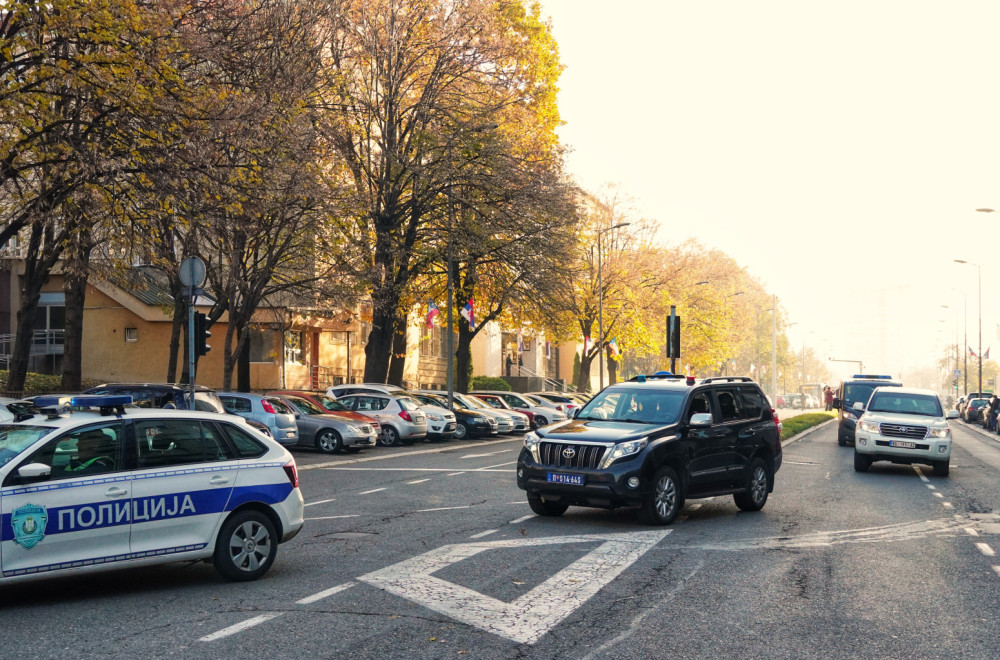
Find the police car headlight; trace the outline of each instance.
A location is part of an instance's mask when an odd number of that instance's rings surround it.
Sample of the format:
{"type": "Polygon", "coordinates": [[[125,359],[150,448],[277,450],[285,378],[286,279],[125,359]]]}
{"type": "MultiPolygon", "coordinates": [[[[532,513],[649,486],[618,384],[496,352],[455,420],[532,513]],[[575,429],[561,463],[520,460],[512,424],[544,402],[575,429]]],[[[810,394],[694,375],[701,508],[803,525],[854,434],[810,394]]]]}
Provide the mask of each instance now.
{"type": "Polygon", "coordinates": [[[943,428],[929,428],[929,436],[935,438],[946,438],[950,436],[950,429],[948,426],[943,428]]]}
{"type": "Polygon", "coordinates": [[[638,453],[648,445],[648,438],[644,438],[632,441],[617,444],[611,451],[606,454],[604,459],[601,464],[600,469],[606,468],[618,459],[634,455],[638,453]]]}
{"type": "Polygon", "coordinates": [[[540,463],[539,450],[541,439],[535,432],[530,432],[524,435],[524,446],[531,454],[536,463],[540,463]]]}
{"type": "Polygon", "coordinates": [[[878,434],[880,433],[879,428],[879,424],[875,422],[865,421],[863,420],[859,422],[858,427],[861,431],[878,434]]]}
{"type": "Polygon", "coordinates": [[[855,412],[847,410],[844,410],[843,414],[845,419],[856,419],[859,417],[858,416],[855,412]]]}

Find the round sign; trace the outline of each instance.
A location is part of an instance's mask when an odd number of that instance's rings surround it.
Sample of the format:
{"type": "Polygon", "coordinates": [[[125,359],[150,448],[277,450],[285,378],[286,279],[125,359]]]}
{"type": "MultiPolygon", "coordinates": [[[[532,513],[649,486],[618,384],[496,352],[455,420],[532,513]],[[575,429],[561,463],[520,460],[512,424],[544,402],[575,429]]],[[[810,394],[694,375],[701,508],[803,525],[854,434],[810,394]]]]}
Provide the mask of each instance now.
{"type": "Polygon", "coordinates": [[[183,260],[180,266],[179,276],[182,284],[189,287],[199,287],[204,283],[206,276],[206,267],[204,261],[198,257],[188,257],[183,260]]]}

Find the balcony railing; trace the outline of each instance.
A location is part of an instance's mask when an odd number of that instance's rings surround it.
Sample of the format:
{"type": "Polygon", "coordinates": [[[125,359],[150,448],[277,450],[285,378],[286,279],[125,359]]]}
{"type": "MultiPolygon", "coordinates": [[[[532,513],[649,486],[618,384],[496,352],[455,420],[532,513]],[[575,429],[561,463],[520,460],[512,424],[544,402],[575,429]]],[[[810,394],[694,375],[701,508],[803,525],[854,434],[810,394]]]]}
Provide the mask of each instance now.
{"type": "MultiPolygon", "coordinates": [[[[32,334],[30,350],[30,356],[64,355],[65,330],[59,329],[50,329],[48,330],[35,330],[32,334]]],[[[0,364],[9,366],[13,350],[15,335],[11,334],[2,334],[0,338],[0,364]]]]}

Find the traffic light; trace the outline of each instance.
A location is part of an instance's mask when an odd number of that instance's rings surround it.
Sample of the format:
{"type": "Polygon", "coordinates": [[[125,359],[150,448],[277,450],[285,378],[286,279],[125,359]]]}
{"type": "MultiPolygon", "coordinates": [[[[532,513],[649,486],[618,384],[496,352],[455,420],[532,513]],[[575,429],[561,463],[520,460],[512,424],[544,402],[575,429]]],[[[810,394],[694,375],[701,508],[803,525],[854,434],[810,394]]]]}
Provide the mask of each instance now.
{"type": "Polygon", "coordinates": [[[208,328],[210,324],[207,315],[195,311],[194,318],[194,333],[195,351],[196,355],[201,356],[205,355],[211,350],[211,346],[207,343],[207,339],[212,335],[208,328]]]}

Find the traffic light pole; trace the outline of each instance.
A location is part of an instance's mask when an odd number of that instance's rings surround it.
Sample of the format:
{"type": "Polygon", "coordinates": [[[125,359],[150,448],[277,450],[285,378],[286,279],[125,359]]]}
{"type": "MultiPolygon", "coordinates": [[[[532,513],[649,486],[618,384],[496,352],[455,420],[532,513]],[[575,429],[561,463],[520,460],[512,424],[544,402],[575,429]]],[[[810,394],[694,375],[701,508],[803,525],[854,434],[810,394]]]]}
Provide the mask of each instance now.
{"type": "Polygon", "coordinates": [[[195,293],[196,288],[192,285],[189,289],[188,310],[188,343],[189,373],[190,409],[194,409],[195,369],[195,340],[195,321],[194,317],[195,293]]]}

